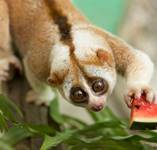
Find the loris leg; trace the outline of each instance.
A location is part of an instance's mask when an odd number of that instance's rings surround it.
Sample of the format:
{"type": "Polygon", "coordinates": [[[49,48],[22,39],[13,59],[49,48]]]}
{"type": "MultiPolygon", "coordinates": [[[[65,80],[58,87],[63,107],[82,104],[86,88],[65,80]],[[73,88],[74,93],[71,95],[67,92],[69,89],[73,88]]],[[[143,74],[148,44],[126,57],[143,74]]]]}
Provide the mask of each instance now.
{"type": "Polygon", "coordinates": [[[52,88],[46,84],[38,80],[34,75],[30,69],[27,63],[27,58],[25,58],[24,61],[24,65],[26,76],[32,88],[33,89],[29,91],[26,98],[26,101],[30,103],[35,103],[37,105],[44,105],[48,106],[53,99],[54,99],[56,95],[52,88]]]}
{"type": "Polygon", "coordinates": [[[9,26],[9,17],[8,8],[6,2],[4,0],[0,0],[0,83],[1,83],[10,79],[11,77],[10,71],[11,67],[14,67],[16,69],[20,69],[21,71],[21,65],[19,61],[13,53],[11,47],[11,40],[9,26]]]}

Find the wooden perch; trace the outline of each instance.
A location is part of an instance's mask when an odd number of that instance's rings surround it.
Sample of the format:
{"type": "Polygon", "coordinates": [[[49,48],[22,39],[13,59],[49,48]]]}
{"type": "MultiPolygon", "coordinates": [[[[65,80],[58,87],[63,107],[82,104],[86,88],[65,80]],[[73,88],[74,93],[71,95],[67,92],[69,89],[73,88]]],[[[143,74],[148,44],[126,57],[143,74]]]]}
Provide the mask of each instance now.
{"type": "MultiPolygon", "coordinates": [[[[27,81],[24,76],[17,75],[16,78],[15,78],[9,82],[8,83],[5,87],[7,90],[8,95],[11,100],[15,100],[14,101],[19,108],[20,108],[23,113],[24,117],[23,116],[23,121],[28,123],[39,124],[49,124],[50,121],[52,126],[53,120],[52,121],[48,114],[48,108],[43,106],[34,106],[36,105],[26,103],[25,99],[26,95],[26,94],[30,88],[30,87],[27,81]]],[[[16,150],[39,150],[41,146],[43,139],[39,138],[30,138],[26,140],[25,140],[21,143],[20,143],[16,146],[16,150]]],[[[59,150],[63,149],[59,146],[60,147],[54,148],[59,150]]]]}

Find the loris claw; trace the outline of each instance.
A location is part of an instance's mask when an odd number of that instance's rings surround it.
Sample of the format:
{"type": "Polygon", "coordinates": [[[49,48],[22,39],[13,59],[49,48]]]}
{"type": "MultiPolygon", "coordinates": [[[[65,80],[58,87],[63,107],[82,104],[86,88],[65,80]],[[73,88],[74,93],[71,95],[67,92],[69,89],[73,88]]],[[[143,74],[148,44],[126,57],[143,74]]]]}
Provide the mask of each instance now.
{"type": "Polygon", "coordinates": [[[148,85],[133,85],[135,86],[131,86],[128,88],[124,97],[125,101],[129,108],[132,106],[132,100],[135,99],[140,99],[141,95],[144,94],[145,94],[146,98],[147,101],[151,103],[157,103],[157,96],[154,90],[148,85]]]}

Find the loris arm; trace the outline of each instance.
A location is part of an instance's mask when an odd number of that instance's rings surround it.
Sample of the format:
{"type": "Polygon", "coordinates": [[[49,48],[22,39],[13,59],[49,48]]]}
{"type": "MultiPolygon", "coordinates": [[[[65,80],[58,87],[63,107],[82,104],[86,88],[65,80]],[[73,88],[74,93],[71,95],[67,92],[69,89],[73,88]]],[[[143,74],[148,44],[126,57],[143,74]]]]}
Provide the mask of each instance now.
{"type": "MultiPolygon", "coordinates": [[[[21,69],[21,67],[20,63],[17,58],[13,55],[13,52],[11,46],[11,39],[9,26],[9,13],[7,5],[5,1],[6,0],[0,0],[0,87],[2,82],[7,80],[10,79],[10,65],[18,69],[21,69]]],[[[0,89],[1,90],[1,86],[0,89]]],[[[0,91],[1,92],[3,91],[0,91]]]]}
{"type": "Polygon", "coordinates": [[[150,82],[153,73],[154,67],[152,62],[148,56],[144,53],[141,51],[137,50],[133,48],[123,41],[115,37],[110,34],[107,34],[107,40],[111,48],[112,48],[116,64],[117,71],[123,75],[126,79],[127,89],[125,97],[125,99],[128,105],[130,106],[130,101],[132,96],[134,96],[138,98],[140,97],[142,92],[145,92],[147,95],[147,100],[153,102],[151,101],[155,101],[155,96],[153,91],[150,87],[149,84],[149,80],[150,82]]]}

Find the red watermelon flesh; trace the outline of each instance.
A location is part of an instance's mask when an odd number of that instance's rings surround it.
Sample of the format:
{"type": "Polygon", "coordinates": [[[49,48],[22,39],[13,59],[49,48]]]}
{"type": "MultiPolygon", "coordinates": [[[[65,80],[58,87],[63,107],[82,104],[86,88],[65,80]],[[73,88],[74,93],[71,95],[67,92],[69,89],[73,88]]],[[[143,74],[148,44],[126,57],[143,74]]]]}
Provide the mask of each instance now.
{"type": "Polygon", "coordinates": [[[133,129],[143,130],[146,129],[157,129],[157,104],[151,103],[147,101],[146,100],[145,95],[142,95],[140,99],[133,99],[132,102],[131,115],[130,124],[130,128],[133,129]]]}

